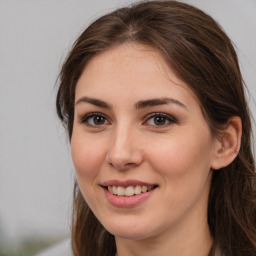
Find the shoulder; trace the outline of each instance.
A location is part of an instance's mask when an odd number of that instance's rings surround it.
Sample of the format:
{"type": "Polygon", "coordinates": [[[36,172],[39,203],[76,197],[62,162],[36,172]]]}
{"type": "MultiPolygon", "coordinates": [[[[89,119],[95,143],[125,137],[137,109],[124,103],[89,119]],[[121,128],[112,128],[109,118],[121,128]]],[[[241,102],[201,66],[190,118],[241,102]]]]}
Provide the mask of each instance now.
{"type": "Polygon", "coordinates": [[[67,239],[39,253],[34,256],[73,256],[72,250],[71,247],[71,240],[69,239],[67,239]]]}

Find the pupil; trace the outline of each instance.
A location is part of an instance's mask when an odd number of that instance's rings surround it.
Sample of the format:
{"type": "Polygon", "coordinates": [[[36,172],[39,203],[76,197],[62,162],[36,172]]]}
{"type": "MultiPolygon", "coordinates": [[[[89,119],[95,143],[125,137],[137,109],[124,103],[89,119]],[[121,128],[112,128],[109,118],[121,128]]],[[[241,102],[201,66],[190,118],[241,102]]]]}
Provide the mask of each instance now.
{"type": "Polygon", "coordinates": [[[104,118],[100,116],[96,116],[95,118],[94,116],[94,123],[98,125],[104,124],[104,118]]]}
{"type": "Polygon", "coordinates": [[[156,125],[164,125],[165,123],[165,117],[155,117],[154,122],[156,125]]]}

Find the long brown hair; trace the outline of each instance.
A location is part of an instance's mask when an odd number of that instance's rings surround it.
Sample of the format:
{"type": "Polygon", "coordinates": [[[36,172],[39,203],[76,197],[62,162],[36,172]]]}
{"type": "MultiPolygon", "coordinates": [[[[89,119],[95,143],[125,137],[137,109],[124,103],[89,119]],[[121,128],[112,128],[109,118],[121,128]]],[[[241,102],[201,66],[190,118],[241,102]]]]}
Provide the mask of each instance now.
{"type": "MultiPolygon", "coordinates": [[[[208,221],[210,230],[215,242],[209,255],[214,255],[217,246],[225,256],[256,256],[256,182],[255,165],[252,153],[251,136],[251,124],[249,112],[245,98],[242,78],[239,67],[237,56],[231,41],[216,22],[201,10],[186,4],[175,1],[145,1],[115,11],[100,18],[91,24],[78,38],[63,65],[60,75],[60,84],[57,96],[57,113],[67,129],[71,139],[74,116],[74,100],[76,84],[87,63],[98,54],[120,44],[134,42],[152,46],[161,54],[170,68],[182,80],[192,89],[199,100],[202,110],[212,132],[212,136],[217,136],[230,117],[239,116],[242,121],[242,130],[241,147],[237,157],[230,165],[217,171],[213,171],[213,174],[208,206],[208,221]]],[[[74,189],[73,219],[72,228],[72,243],[74,254],[78,256],[107,256],[112,255],[116,252],[114,237],[101,225],[87,205],[76,183],[74,189]]]]}

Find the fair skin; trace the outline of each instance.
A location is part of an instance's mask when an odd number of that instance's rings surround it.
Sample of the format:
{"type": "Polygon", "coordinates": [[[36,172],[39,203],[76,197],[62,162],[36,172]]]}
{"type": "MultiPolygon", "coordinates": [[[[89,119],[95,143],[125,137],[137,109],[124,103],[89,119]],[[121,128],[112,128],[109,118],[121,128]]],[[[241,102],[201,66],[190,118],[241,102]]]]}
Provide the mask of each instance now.
{"type": "MultiPolygon", "coordinates": [[[[211,168],[217,169],[226,164],[220,155],[223,150],[223,145],[219,140],[213,138],[207,123],[204,118],[197,99],[193,93],[186,84],[178,79],[175,75],[166,65],[159,53],[149,47],[136,44],[125,44],[106,51],[93,58],[85,68],[77,84],[75,94],[75,107],[73,131],[71,142],[72,156],[80,189],[88,204],[96,216],[106,229],[115,236],[118,256],[156,255],[161,256],[207,256],[211,247],[212,241],[207,222],[207,204],[212,172],[211,168]],[[113,195],[113,185],[119,186],[121,190],[129,186],[134,187],[145,184],[150,191],[130,196],[122,195],[113,195]]],[[[228,134],[227,138],[235,138],[228,134]]],[[[237,135],[232,128],[231,132],[237,135]]],[[[224,143],[228,147],[229,143],[224,143]]]]}

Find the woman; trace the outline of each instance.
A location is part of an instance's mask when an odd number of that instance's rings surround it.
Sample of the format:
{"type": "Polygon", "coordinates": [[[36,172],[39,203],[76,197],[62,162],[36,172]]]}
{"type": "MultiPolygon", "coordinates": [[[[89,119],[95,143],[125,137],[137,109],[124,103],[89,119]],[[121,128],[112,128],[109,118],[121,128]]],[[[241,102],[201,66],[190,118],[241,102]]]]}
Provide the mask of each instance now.
{"type": "Polygon", "coordinates": [[[128,8],[123,8],[101,17],[89,26],[76,41],[62,68],[57,99],[57,112],[68,131],[71,144],[72,156],[77,176],[77,182],[74,188],[74,198],[72,232],[72,247],[75,255],[198,255],[222,255],[229,256],[256,255],[256,237],[255,166],[251,148],[251,124],[243,88],[243,83],[236,54],[230,40],[214,20],[201,11],[191,6],[175,1],[151,1],[136,4],[128,8]]]}

